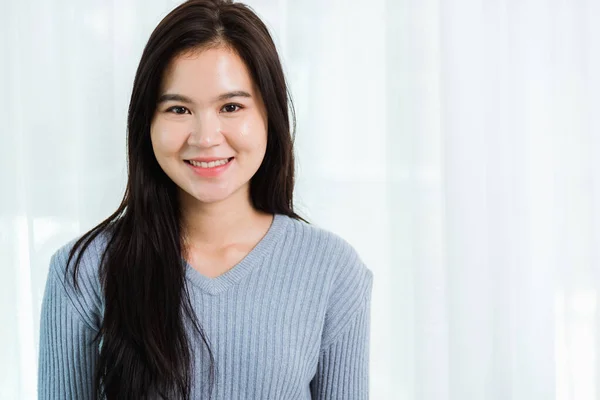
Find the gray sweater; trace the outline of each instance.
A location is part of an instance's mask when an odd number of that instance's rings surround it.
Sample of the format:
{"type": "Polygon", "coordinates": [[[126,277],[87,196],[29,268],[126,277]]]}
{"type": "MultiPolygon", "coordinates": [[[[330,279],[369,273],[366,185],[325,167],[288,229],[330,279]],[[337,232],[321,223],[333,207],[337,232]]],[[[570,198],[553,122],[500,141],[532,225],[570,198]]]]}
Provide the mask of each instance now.
{"type": "MultiPolygon", "coordinates": [[[[201,274],[184,261],[192,304],[200,325],[207,335],[216,364],[215,384],[212,399],[233,400],[293,400],[297,399],[348,400],[368,399],[369,385],[370,310],[373,275],[349,243],[336,234],[280,214],[276,214],[271,227],[263,238],[242,261],[221,276],[210,278],[201,274]]],[[[81,292],[74,291],[71,280],[64,282],[64,270],[68,253],[75,240],[64,245],[52,255],[41,311],[38,386],[38,399],[91,399],[94,366],[98,356],[98,345],[90,344],[100,325],[104,307],[103,295],[98,276],[99,258],[106,242],[101,235],[92,243],[83,256],[78,281],[81,292]]],[[[192,399],[208,399],[209,367],[206,347],[199,337],[188,332],[194,357],[192,399]]]]}

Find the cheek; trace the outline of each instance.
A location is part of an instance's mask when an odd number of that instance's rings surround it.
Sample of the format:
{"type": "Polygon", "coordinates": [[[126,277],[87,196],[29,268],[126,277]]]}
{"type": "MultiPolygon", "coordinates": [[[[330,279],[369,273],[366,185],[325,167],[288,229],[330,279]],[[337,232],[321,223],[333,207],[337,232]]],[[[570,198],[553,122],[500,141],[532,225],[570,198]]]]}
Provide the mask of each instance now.
{"type": "Polygon", "coordinates": [[[262,151],[266,145],[267,135],[266,128],[262,120],[259,118],[253,117],[255,118],[248,118],[224,121],[222,125],[224,133],[226,132],[229,138],[234,141],[241,150],[243,149],[255,151],[262,151]]]}
{"type": "Polygon", "coordinates": [[[243,138],[247,137],[252,130],[252,123],[251,125],[250,121],[244,121],[244,122],[239,128],[239,135],[243,138]]]}
{"type": "Polygon", "coordinates": [[[186,130],[181,127],[176,127],[163,125],[159,125],[152,129],[151,137],[154,150],[157,155],[168,156],[179,152],[186,140],[186,130]]]}

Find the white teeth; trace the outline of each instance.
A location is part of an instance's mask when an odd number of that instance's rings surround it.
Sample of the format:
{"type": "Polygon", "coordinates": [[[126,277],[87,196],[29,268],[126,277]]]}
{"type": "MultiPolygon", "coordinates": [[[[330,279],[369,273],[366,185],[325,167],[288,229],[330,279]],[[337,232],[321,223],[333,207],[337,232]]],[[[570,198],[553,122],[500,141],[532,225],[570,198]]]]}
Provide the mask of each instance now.
{"type": "Polygon", "coordinates": [[[225,165],[228,161],[228,159],[221,159],[223,160],[212,161],[207,163],[205,162],[198,162],[191,160],[189,161],[192,165],[203,168],[212,168],[216,166],[225,165]]]}

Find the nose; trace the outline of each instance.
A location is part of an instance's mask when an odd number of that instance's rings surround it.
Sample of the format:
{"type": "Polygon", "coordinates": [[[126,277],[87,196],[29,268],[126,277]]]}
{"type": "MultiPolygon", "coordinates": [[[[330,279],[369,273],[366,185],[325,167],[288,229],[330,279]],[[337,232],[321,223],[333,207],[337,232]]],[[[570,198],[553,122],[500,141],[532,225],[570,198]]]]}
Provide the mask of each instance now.
{"type": "Polygon", "coordinates": [[[205,113],[198,116],[188,138],[188,144],[193,146],[204,147],[211,147],[219,144],[222,142],[223,138],[221,131],[220,121],[218,117],[212,113],[205,113]]]}

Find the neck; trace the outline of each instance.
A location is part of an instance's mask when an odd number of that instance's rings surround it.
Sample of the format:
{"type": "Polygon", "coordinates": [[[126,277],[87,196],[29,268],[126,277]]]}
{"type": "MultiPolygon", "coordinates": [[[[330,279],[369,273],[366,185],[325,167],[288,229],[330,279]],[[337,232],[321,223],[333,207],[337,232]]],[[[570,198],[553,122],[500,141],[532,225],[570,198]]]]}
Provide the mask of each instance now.
{"type": "Polygon", "coordinates": [[[269,215],[254,208],[251,203],[249,197],[240,200],[242,196],[234,196],[221,202],[209,203],[203,203],[184,192],[180,202],[182,215],[184,243],[189,244],[193,243],[193,247],[199,247],[213,250],[226,248],[244,241],[250,231],[256,226],[257,222],[269,215]]]}

